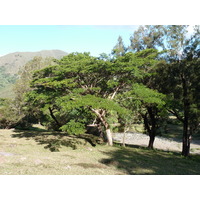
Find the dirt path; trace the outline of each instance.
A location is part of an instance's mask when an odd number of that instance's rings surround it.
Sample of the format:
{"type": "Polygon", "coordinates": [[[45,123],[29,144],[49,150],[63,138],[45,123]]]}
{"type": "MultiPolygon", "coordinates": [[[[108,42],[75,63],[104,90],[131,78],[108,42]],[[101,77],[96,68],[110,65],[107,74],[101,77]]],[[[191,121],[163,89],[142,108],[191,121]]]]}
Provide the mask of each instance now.
{"type": "MultiPolygon", "coordinates": [[[[177,140],[172,140],[161,137],[156,137],[154,144],[154,146],[156,149],[160,149],[168,151],[174,151],[181,152],[182,148],[182,142],[177,140]]],[[[127,133],[126,136],[125,143],[128,144],[137,145],[146,147],[148,145],[149,137],[147,135],[139,133],[127,133]]],[[[196,153],[200,154],[200,140],[196,140],[191,142],[191,153],[196,153]]],[[[123,134],[121,133],[115,133],[114,136],[114,140],[120,142],[122,142],[123,134]]]]}

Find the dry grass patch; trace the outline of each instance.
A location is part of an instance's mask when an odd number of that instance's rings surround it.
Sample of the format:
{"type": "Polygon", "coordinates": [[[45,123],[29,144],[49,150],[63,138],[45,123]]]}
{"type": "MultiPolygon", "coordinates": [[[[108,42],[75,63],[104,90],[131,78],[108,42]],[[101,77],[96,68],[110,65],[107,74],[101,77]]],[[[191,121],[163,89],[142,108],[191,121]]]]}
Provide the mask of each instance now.
{"type": "Polygon", "coordinates": [[[160,151],[153,151],[143,148],[128,147],[124,148],[119,146],[110,147],[105,145],[96,144],[94,147],[89,139],[78,138],[79,143],[76,143],[76,150],[70,146],[65,144],[62,140],[72,139],[72,137],[68,138],[67,136],[56,135],[56,133],[40,132],[39,133],[27,131],[19,132],[15,132],[12,130],[0,130],[0,136],[1,140],[0,149],[0,174],[11,175],[89,175],[107,175],[140,174],[200,174],[200,155],[194,155],[189,158],[185,158],[176,153],[160,151]],[[61,141],[60,145],[57,151],[52,152],[48,146],[53,140],[61,141]]]}

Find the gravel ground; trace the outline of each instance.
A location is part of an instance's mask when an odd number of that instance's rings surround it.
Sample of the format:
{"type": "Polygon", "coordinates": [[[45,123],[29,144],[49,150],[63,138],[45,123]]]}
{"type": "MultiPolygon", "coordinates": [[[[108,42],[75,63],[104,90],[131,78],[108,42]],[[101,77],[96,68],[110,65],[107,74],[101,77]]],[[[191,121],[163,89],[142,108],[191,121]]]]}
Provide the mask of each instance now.
{"type": "MultiPolygon", "coordinates": [[[[155,139],[154,144],[154,148],[169,151],[174,151],[181,152],[182,148],[182,141],[168,139],[161,137],[157,136],[155,139]]],[[[126,133],[125,143],[128,144],[137,145],[147,147],[149,139],[149,136],[145,134],[129,132],[130,133],[126,133]]],[[[190,146],[191,151],[189,152],[193,153],[197,153],[200,154],[200,141],[198,140],[196,140],[191,142],[191,148],[190,146]]],[[[114,141],[116,141],[122,143],[123,133],[114,133],[113,135],[114,141]]]]}

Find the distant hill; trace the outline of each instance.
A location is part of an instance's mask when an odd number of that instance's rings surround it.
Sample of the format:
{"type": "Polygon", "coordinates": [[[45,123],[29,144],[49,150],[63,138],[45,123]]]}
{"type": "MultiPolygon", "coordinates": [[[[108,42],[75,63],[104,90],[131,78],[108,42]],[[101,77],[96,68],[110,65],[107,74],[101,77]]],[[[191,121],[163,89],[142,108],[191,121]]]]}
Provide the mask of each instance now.
{"type": "Polygon", "coordinates": [[[0,67],[5,67],[7,73],[14,74],[15,74],[19,71],[20,67],[24,66],[28,61],[32,60],[35,56],[46,57],[52,57],[58,59],[62,58],[62,57],[67,55],[67,53],[63,51],[59,50],[42,50],[44,51],[34,52],[17,52],[8,54],[1,57],[0,58],[0,67]]]}
{"type": "Polygon", "coordinates": [[[4,88],[0,88],[0,98],[11,98],[12,99],[15,95],[13,89],[13,84],[10,84],[8,85],[4,88]]]}
{"type": "Polygon", "coordinates": [[[52,57],[58,59],[62,58],[62,57],[67,55],[67,53],[63,51],[59,50],[43,50],[45,51],[33,52],[17,52],[8,54],[1,57],[0,58],[0,98],[13,98],[14,96],[13,85],[16,80],[15,81],[16,78],[15,77],[21,67],[23,67],[28,61],[32,60],[36,56],[45,58],[46,57],[52,57]]]}

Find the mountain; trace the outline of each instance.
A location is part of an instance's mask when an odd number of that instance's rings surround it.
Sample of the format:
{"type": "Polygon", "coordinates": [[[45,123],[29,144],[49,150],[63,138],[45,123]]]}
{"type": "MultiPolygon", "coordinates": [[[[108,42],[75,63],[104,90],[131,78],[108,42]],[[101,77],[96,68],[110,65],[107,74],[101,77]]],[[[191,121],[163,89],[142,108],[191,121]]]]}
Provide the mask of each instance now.
{"type": "Polygon", "coordinates": [[[28,61],[32,60],[35,56],[46,57],[52,57],[58,59],[62,58],[62,57],[67,55],[67,53],[63,51],[59,50],[42,50],[44,51],[34,52],[17,52],[8,54],[1,57],[0,58],[0,67],[5,67],[7,73],[13,74],[17,74],[18,70],[19,72],[20,67],[24,66],[28,61]]]}

